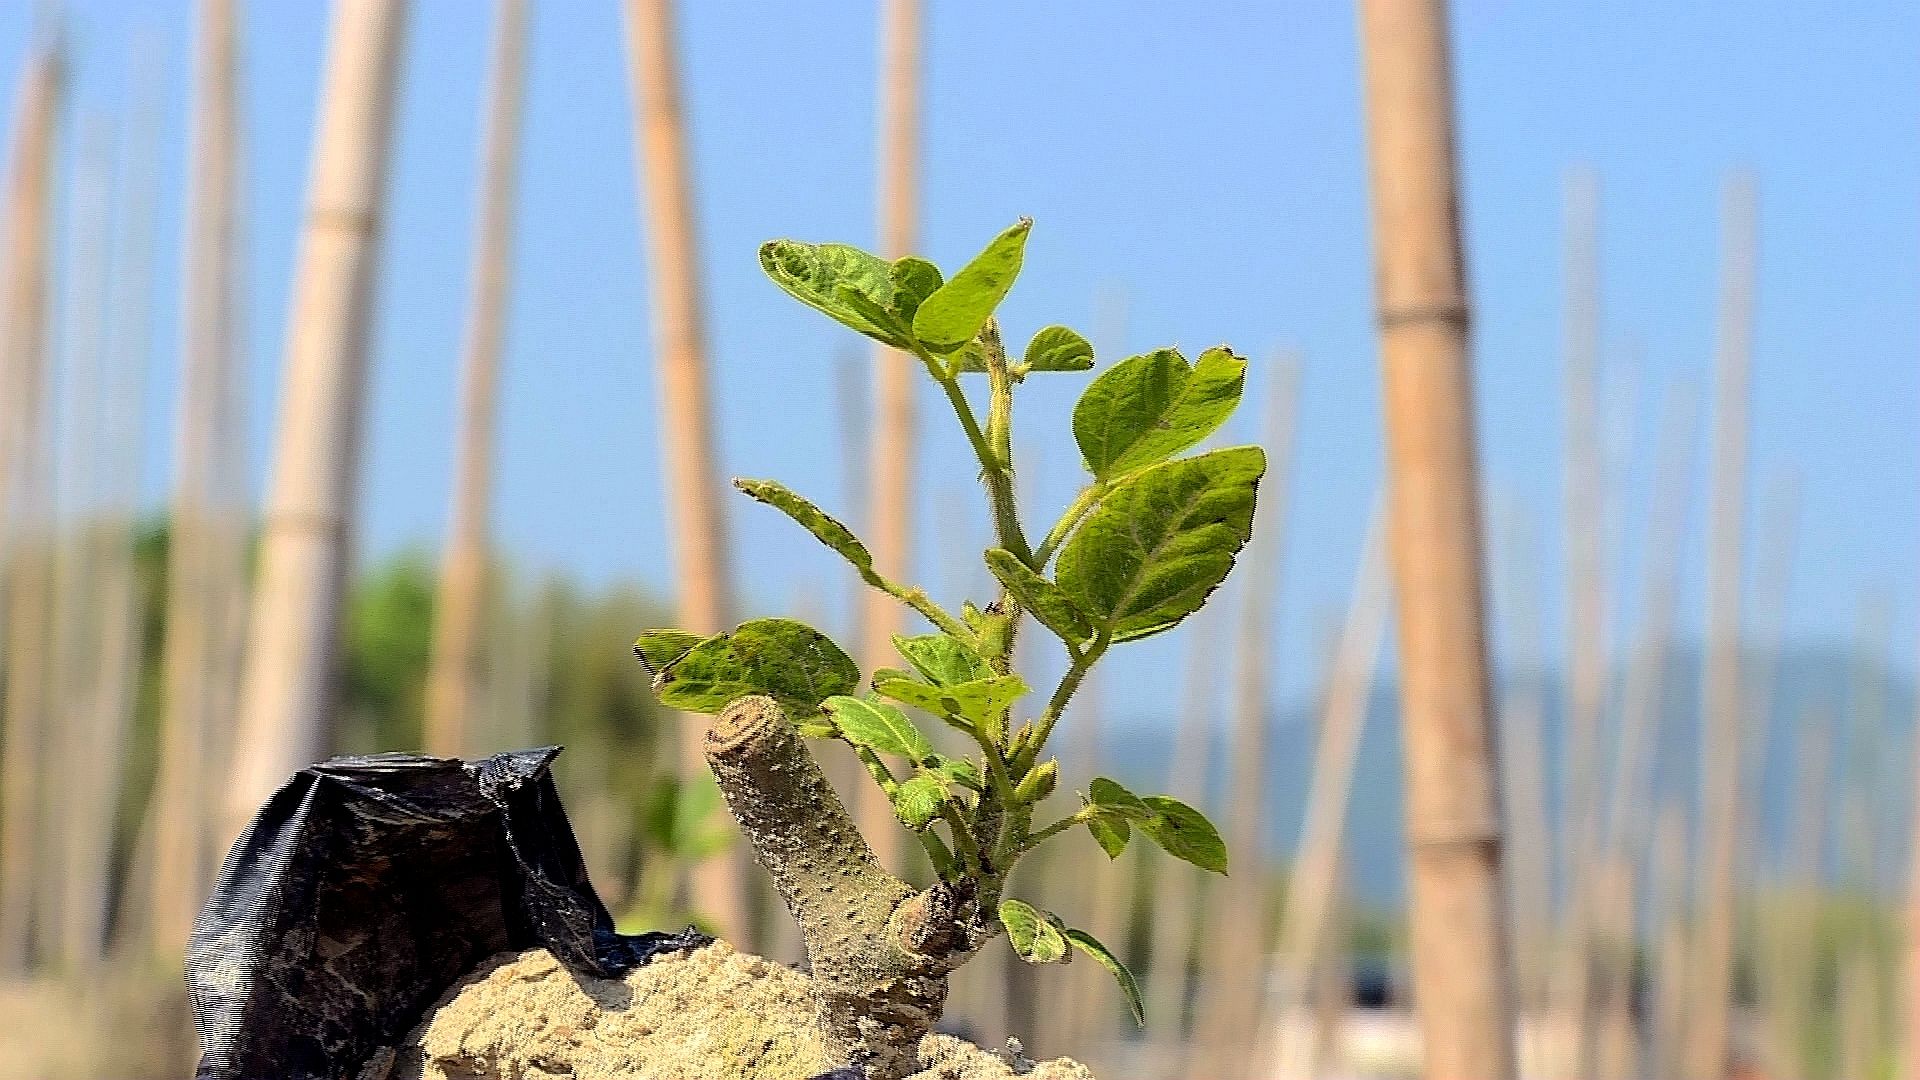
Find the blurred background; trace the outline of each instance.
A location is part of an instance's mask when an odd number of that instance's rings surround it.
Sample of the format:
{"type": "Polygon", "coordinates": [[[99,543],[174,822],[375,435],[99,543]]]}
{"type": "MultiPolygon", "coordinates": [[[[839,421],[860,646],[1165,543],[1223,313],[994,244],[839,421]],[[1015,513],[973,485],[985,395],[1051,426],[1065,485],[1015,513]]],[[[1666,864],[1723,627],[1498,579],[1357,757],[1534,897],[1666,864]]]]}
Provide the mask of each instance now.
{"type": "MultiPolygon", "coordinates": [[[[1274,457],[1254,546],[1207,613],[1110,659],[1060,730],[1068,789],[1097,772],[1202,802],[1235,843],[1236,874],[1208,882],[1182,863],[1062,841],[1026,887],[1121,951],[1145,984],[1151,1026],[1135,1031],[1107,975],[1092,964],[1028,972],[997,945],[958,977],[949,1024],[983,1042],[1080,1057],[1106,1076],[1404,1076],[1421,1069],[1408,989],[1397,662],[1375,519],[1384,462],[1358,27],[1345,5],[685,4],[651,0],[338,0],[337,4],[78,0],[0,6],[5,181],[0,257],[0,1076],[120,1079],[186,1075],[193,1050],[178,973],[187,930],[233,836],[290,772],[327,754],[411,749],[464,757],[547,742],[599,891],[629,929],[701,922],[767,954],[797,960],[797,943],[628,648],[641,629],[791,614],[822,627],[873,668],[908,622],[789,522],[730,492],[727,476],[776,477],[856,527],[883,563],[947,601],[990,598],[988,521],[967,444],[917,371],[778,293],[755,261],[766,238],[839,241],[958,266],[1020,215],[1036,219],[1023,276],[1000,313],[1011,339],[1062,321],[1088,336],[1102,364],[1156,347],[1227,344],[1252,357],[1247,403],[1220,439],[1264,443],[1274,457]]],[[[1913,809],[1920,378],[1920,11],[1907,3],[1538,5],[1462,0],[1451,12],[1516,1011],[1524,1076],[1675,1076],[1690,1029],[1730,1031],[1730,1072],[1762,1077],[1889,1077],[1914,1051],[1905,960],[1913,809]],[[1733,935],[1730,994],[1695,993],[1689,951],[1717,929],[1733,935]],[[1715,904],[1705,865],[1736,867],[1733,902],[1715,904]],[[1700,792],[1736,792],[1718,819],[1700,792]]],[[[1067,422],[1083,376],[1027,382],[1016,437],[1022,499],[1049,522],[1082,484],[1067,422]]],[[[1054,677],[1063,659],[1035,643],[1022,667],[1054,677]]]]}

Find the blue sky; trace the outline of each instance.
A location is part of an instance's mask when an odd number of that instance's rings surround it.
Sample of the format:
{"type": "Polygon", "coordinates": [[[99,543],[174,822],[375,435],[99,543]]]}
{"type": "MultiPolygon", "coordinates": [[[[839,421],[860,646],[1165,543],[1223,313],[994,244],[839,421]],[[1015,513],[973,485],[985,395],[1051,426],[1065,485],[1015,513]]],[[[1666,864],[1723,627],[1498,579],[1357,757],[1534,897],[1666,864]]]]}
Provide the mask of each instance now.
{"type": "MultiPolygon", "coordinates": [[[[1782,471],[1798,474],[1804,511],[1789,627],[1797,640],[1850,636],[1863,594],[1894,598],[1897,660],[1905,668],[1920,537],[1914,505],[1920,374],[1920,152],[1912,88],[1920,84],[1920,9],[1902,3],[1468,3],[1456,4],[1456,44],[1486,483],[1499,502],[1531,517],[1543,576],[1559,572],[1563,179],[1572,166],[1592,166],[1602,180],[1606,329],[1629,517],[1638,520],[1660,400],[1682,379],[1704,385],[1715,320],[1718,190],[1729,168],[1751,168],[1760,190],[1762,264],[1752,410],[1756,499],[1782,471]]],[[[1136,3],[930,3],[924,251],[951,266],[1020,214],[1037,219],[1025,275],[1004,310],[1014,334],[1057,320],[1085,328],[1103,350],[1230,343],[1264,363],[1276,348],[1296,349],[1305,362],[1277,661],[1288,695],[1305,693],[1326,620],[1343,603],[1379,472],[1378,406],[1354,20],[1344,3],[1136,3]]],[[[499,540],[523,565],[668,586],[647,303],[618,7],[612,0],[537,2],[496,516],[499,540]]],[[[727,471],[780,477],[832,507],[845,505],[831,402],[836,358],[853,337],[778,294],[758,273],[753,248],[768,236],[871,241],[876,14],[871,4],[684,4],[682,35],[727,471]]],[[[428,0],[412,20],[377,331],[365,490],[365,551],[436,543],[445,515],[488,6],[469,0],[428,0]]],[[[252,3],[246,47],[251,357],[257,473],[265,468],[325,25],[323,4],[252,3]]],[[[163,492],[177,349],[177,261],[186,25],[184,0],[92,0],[70,4],[79,76],[74,116],[125,109],[128,57],[142,39],[160,52],[168,92],[150,492],[163,492]]],[[[749,604],[762,611],[841,600],[846,575],[775,515],[739,499],[733,508],[749,604]]],[[[961,441],[926,395],[923,520],[965,551],[985,536],[961,441]]],[[[1035,389],[1022,435],[1037,496],[1052,506],[1070,496],[1076,468],[1063,428],[1076,380],[1035,389]]],[[[1181,634],[1136,647],[1115,682],[1145,688],[1177,676],[1181,634]]],[[[29,34],[31,4],[0,8],[0,72],[16,72],[29,34]]],[[[976,573],[927,539],[923,577],[947,593],[976,573]]],[[[1546,596],[1547,652],[1557,651],[1559,598],[1546,596]]],[[[1698,627],[1699,572],[1689,571],[1687,628],[1698,627]]],[[[1641,560],[1631,524],[1619,563],[1631,573],[1641,560]]],[[[1254,438],[1258,409],[1247,409],[1237,437],[1254,438]]]]}

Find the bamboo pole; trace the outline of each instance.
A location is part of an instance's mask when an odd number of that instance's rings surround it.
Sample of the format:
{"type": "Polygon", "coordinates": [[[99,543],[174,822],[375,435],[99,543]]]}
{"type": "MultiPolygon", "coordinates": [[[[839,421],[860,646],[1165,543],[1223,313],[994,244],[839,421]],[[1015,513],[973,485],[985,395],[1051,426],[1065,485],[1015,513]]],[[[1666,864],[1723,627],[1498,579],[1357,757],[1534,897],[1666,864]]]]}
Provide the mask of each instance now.
{"type": "MultiPolygon", "coordinates": [[[[687,630],[710,635],[731,627],[735,608],[731,546],[717,456],[699,247],[696,238],[691,169],[682,103],[674,0],[626,0],[626,28],[640,170],[644,174],[663,456],[679,588],[680,620],[687,630]]],[[[730,850],[688,868],[689,904],[724,935],[738,940],[748,926],[742,850],[730,850]]],[[[705,722],[689,717],[681,726],[679,773],[688,780],[705,777],[707,767],[698,736],[705,722]]]]}
{"type": "Polygon", "coordinates": [[[1746,412],[1755,255],[1753,190],[1746,178],[1730,179],[1724,195],[1725,258],[1716,374],[1707,578],[1707,659],[1702,688],[1702,839],[1695,898],[1699,907],[1687,1074],[1693,1080],[1723,1080],[1731,1065],[1733,965],[1737,898],[1735,887],[1740,829],[1743,699],[1740,651],[1742,574],[1746,473],[1746,412]]]}
{"type": "Polygon", "coordinates": [[[1436,1080],[1510,1080],[1514,1072],[1510,950],[1500,849],[1499,768],[1494,748],[1483,609],[1482,542],[1468,337],[1470,319],[1459,221],[1446,8],[1442,0],[1360,0],[1389,470],[1389,526],[1399,622],[1414,991],[1423,1030],[1426,1074],[1436,1080]]]}
{"type": "MultiPolygon", "coordinates": [[[[881,5],[878,170],[877,182],[879,255],[890,260],[912,253],[918,241],[920,210],[921,130],[921,78],[924,18],[922,0],[885,0],[881,5]]],[[[873,349],[877,409],[872,421],[870,491],[867,501],[866,538],[877,571],[897,581],[912,577],[918,429],[916,399],[918,384],[915,366],[901,353],[876,344],[873,349]]],[[[898,870],[905,854],[887,797],[875,785],[861,784],[853,811],[883,865],[898,870]]],[[[860,656],[868,668],[895,664],[892,636],[902,629],[901,613],[892,598],[871,589],[865,595],[860,656]]]]}
{"type": "Polygon", "coordinates": [[[0,428],[0,509],[7,593],[6,690],[0,707],[4,728],[0,764],[0,976],[23,974],[33,957],[35,882],[43,867],[38,844],[45,724],[48,537],[46,472],[50,382],[47,376],[51,212],[59,113],[66,78],[63,44],[52,38],[39,42],[28,63],[17,104],[7,198],[4,312],[0,332],[5,334],[0,376],[4,381],[4,428],[0,428]]]}
{"type": "Polygon", "coordinates": [[[1822,868],[1831,811],[1831,717],[1824,709],[1810,708],[1801,713],[1795,747],[1796,772],[1787,846],[1778,881],[1783,887],[1776,931],[1763,942],[1763,1001],[1768,1013],[1770,1066],[1781,1076],[1799,1075],[1806,1069],[1809,1032],[1814,1010],[1812,987],[1815,969],[1822,868]]]}
{"type": "Polygon", "coordinates": [[[1605,475],[1598,405],[1600,394],[1600,349],[1599,188],[1595,174],[1583,168],[1569,177],[1567,185],[1567,228],[1565,380],[1567,428],[1564,525],[1569,578],[1567,610],[1568,732],[1563,767],[1562,874],[1569,896],[1568,923],[1557,977],[1559,998],[1572,1038],[1568,1056],[1575,1076],[1592,1077],[1595,1045],[1591,1037],[1597,832],[1601,814],[1602,756],[1599,733],[1607,686],[1605,583],[1605,475]]]}
{"type": "Polygon", "coordinates": [[[377,262],[405,17],[405,0],[339,0],[334,11],[286,354],[278,442],[264,519],[225,835],[236,836],[259,805],[292,773],[329,752],[347,569],[354,532],[377,262]]]}
{"type": "MultiPolygon", "coordinates": [[[[1382,513],[1376,508],[1357,570],[1347,615],[1328,673],[1319,738],[1301,832],[1290,878],[1275,967],[1277,976],[1267,1016],[1281,1020],[1280,1037],[1309,1032],[1291,1021],[1310,1007],[1321,961],[1327,957],[1345,857],[1345,838],[1353,777],[1391,598],[1385,564],[1382,513]]],[[[1314,1068],[1321,1058],[1314,1047],[1283,1045],[1270,1057],[1282,1066],[1279,1076],[1311,1080],[1312,1071],[1286,1071],[1287,1066],[1314,1068]]],[[[1263,1053],[1255,1061],[1271,1059],[1263,1053]]]]}
{"type": "Polygon", "coordinates": [[[489,564],[489,527],[499,374],[510,296],[511,252],[528,15],[527,0],[499,0],[481,159],[480,191],[462,384],[457,458],[450,519],[439,584],[425,714],[425,743],[428,754],[459,758],[473,751],[471,720],[480,710],[486,670],[482,620],[485,614],[489,564]]]}
{"type": "Polygon", "coordinates": [[[162,960],[178,958],[212,875],[216,818],[206,793],[219,769],[214,729],[222,724],[232,701],[237,630],[230,609],[244,597],[244,478],[239,465],[225,459],[243,455],[237,397],[230,384],[240,382],[237,249],[239,222],[239,32],[236,0],[200,0],[196,8],[191,146],[182,294],[182,366],[171,512],[166,635],[162,661],[163,713],[159,770],[153,801],[154,875],[149,918],[153,942],[162,960]]]}
{"type": "Polygon", "coordinates": [[[1690,989],[1689,966],[1692,951],[1687,899],[1689,850],[1685,808],[1671,798],[1660,806],[1654,824],[1652,898],[1654,985],[1653,1037],[1649,1055],[1654,1067],[1653,1077],[1678,1077],[1684,1075],[1688,1034],[1693,1012],[1688,995],[1690,989]]]}
{"type": "Polygon", "coordinates": [[[1508,688],[1500,707],[1500,744],[1504,778],[1502,809],[1510,840],[1511,904],[1514,935],[1515,1006],[1518,1026],[1525,1043],[1519,1050],[1526,1073],[1537,1072],[1548,1048],[1544,1026],[1551,986],[1554,872],[1544,734],[1547,705],[1547,678],[1540,645],[1541,631],[1538,596],[1539,564],[1529,519],[1515,508],[1502,513],[1496,506],[1497,529],[1505,539],[1503,556],[1495,558],[1494,605],[1509,642],[1505,682],[1508,688]]]}
{"type": "Polygon", "coordinates": [[[1271,461],[1240,583],[1240,624],[1233,665],[1233,721],[1227,794],[1226,841],[1241,870],[1222,884],[1219,930],[1211,935],[1207,969],[1212,993],[1202,1000],[1206,1015],[1198,1022],[1205,1048],[1199,1059],[1211,1062],[1209,1076],[1241,1076],[1248,1070],[1264,997],[1260,992],[1270,959],[1266,917],[1271,863],[1266,854],[1269,785],[1267,771],[1271,739],[1272,653],[1280,585],[1299,374],[1299,360],[1283,353],[1273,365],[1262,438],[1271,461]]]}

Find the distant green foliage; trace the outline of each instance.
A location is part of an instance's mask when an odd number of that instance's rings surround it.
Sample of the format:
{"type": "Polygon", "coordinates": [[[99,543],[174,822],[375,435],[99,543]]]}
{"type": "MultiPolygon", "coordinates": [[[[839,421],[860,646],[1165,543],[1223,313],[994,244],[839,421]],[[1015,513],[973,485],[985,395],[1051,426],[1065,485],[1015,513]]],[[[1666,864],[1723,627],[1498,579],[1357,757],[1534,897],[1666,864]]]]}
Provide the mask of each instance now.
{"type": "Polygon", "coordinates": [[[972,879],[1023,960],[1062,963],[1076,947],[1113,972],[1138,1019],[1140,994],[1128,969],[1103,945],[1041,908],[1001,894],[1013,865],[1044,841],[1082,824],[1108,855],[1117,857],[1137,832],[1177,858],[1224,875],[1229,862],[1218,832],[1199,811],[1166,796],[1138,797],[1110,779],[1096,777],[1069,816],[1036,828],[1034,814],[1058,784],[1059,762],[1044,755],[1050,737],[1087,673],[1113,645],[1163,632],[1196,612],[1224,579],[1249,537],[1265,455],[1252,445],[1179,458],[1216,431],[1240,402],[1246,363],[1225,346],[1208,349],[1193,364],[1171,347],[1123,360],[1094,377],[1073,412],[1072,433],[1090,476],[1086,486],[1037,543],[1027,535],[1013,487],[1012,420],[1015,391],[1030,374],[1091,371],[1096,358],[1084,335],[1055,324],[1036,331],[1018,362],[1008,357],[993,315],[1021,272],[1032,222],[1023,220],[1004,231],[950,278],[922,257],[887,260],[846,245],[773,240],[760,249],[761,267],[788,294],[861,334],[899,350],[941,389],[977,460],[996,534],[983,559],[1001,588],[989,604],[948,612],[915,585],[890,580],[876,569],[869,550],[846,525],[774,480],[737,480],[743,493],[784,513],[848,562],[865,583],[901,601],[927,620],[933,633],[894,638],[907,668],[870,671],[865,695],[852,661],[820,633],[786,620],[761,620],[704,640],[677,630],[650,630],[635,645],[664,704],[712,713],[749,694],[772,695],[804,734],[847,742],[925,849],[942,880],[972,879]],[[1031,688],[1011,666],[1017,634],[1027,614],[1061,640],[1069,670],[1038,709],[1019,709],[1031,688]],[[921,711],[964,733],[979,751],[970,759],[942,756],[908,711],[921,711]],[[983,416],[961,383],[971,375],[985,375],[987,402],[983,416]]]}

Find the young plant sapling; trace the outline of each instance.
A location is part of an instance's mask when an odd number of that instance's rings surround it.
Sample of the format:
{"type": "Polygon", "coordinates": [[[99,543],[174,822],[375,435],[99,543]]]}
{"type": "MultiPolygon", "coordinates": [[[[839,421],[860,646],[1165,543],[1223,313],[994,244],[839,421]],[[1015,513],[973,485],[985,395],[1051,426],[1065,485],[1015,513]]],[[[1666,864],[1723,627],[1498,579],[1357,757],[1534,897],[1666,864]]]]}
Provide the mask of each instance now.
{"type": "Polygon", "coordinates": [[[1245,361],[1223,346],[1191,361],[1169,347],[1117,362],[1094,378],[1073,408],[1072,431],[1091,479],[1036,543],[1015,499],[1012,423],[1015,393],[1030,376],[1091,371],[1094,352],[1081,334],[1057,324],[1037,331],[1017,360],[1006,352],[993,314],[1020,271],[1031,222],[1022,219],[950,278],[917,256],[889,262],[850,246],[775,240],[760,249],[762,269],[791,296],[917,362],[944,394],[977,460],[997,542],[983,557],[1000,588],[990,603],[949,612],[919,587],[882,576],[859,538],[811,502],[772,480],[735,480],[741,492],[784,513],[849,562],[865,582],[921,614],[933,631],[894,639],[905,665],[861,675],[850,656],[822,633],[790,619],[758,619],[714,637],[652,629],[635,644],[664,705],[716,715],[704,746],[724,799],[800,927],[815,984],[819,1024],[830,1053],[880,1080],[913,1072],[918,1041],[942,1015],[949,974],[1004,931],[1013,950],[1030,964],[1065,963],[1079,950],[1113,973],[1137,1021],[1145,1023],[1135,979],[1108,947],[1037,904],[1003,894],[1012,867],[1043,842],[1080,827],[1112,858],[1139,833],[1174,856],[1224,875],[1228,856],[1216,828],[1197,810],[1167,796],[1138,796],[1111,778],[1092,778],[1071,815],[1036,825],[1036,810],[1060,781],[1048,743],[1088,671],[1115,646],[1168,630],[1203,606],[1248,541],[1265,454],[1252,445],[1182,456],[1219,428],[1243,395],[1245,361]],[[846,741],[926,852],[937,880],[918,890],[881,868],[804,744],[805,737],[846,741]],[[1068,667],[1035,716],[1018,707],[1031,688],[1012,667],[1017,635],[1028,615],[1062,642],[1068,667]],[[976,753],[942,755],[909,716],[912,708],[963,732],[976,753]],[[984,419],[968,393],[971,381],[985,382],[984,419]]]}

